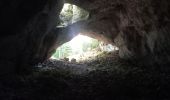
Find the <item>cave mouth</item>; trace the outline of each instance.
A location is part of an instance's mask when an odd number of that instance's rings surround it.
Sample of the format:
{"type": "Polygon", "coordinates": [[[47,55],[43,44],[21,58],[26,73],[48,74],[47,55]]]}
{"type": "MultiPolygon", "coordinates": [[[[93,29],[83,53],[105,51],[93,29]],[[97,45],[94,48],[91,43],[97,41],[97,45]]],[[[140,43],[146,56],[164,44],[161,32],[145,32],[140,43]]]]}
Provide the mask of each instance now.
{"type": "MultiPolygon", "coordinates": [[[[115,51],[113,50],[118,50],[118,47],[114,46],[110,45],[112,44],[107,44],[103,42],[93,38],[79,34],[78,35],[73,38],[73,39],[68,42],[65,43],[56,49],[56,52],[52,55],[50,59],[60,60],[69,61],[76,60],[76,62],[82,62],[80,61],[90,60],[87,58],[92,58],[96,56],[101,53],[106,52],[115,51]]],[[[65,3],[61,11],[59,16],[60,20],[60,23],[56,26],[59,27],[65,27],[77,22],[84,20],[87,20],[89,16],[89,12],[75,5],[67,3],[65,3]]]]}
{"type": "Polygon", "coordinates": [[[0,18],[1,22],[0,37],[0,70],[0,100],[156,100],[170,100],[170,37],[170,0],[0,0],[0,18]],[[57,60],[48,59],[56,48],[70,40],[74,36],[78,34],[79,33],[112,43],[119,47],[119,51],[113,52],[96,57],[97,59],[81,63],[73,63],[57,60]],[[68,17],[59,14],[63,6],[63,2],[69,2],[85,9],[89,11],[90,15],[82,13],[82,18],[79,13],[69,10],[68,17]],[[83,19],[89,17],[87,21],[79,21],[83,19]],[[56,27],[59,22],[62,27],[56,27]],[[61,20],[61,24],[59,20],[59,16],[61,20]]]}
{"type": "Polygon", "coordinates": [[[73,39],[68,42],[65,43],[56,49],[56,52],[52,55],[51,59],[55,59],[60,60],[64,59],[68,61],[70,61],[74,59],[79,62],[79,61],[83,61],[88,60],[88,59],[96,56],[104,52],[109,52],[113,51],[118,50],[118,47],[114,46],[110,44],[105,43],[96,39],[83,35],[79,34],[80,35],[75,36],[73,39]]]}
{"type": "Polygon", "coordinates": [[[75,5],[67,3],[65,3],[61,11],[59,16],[60,20],[60,22],[58,26],[56,27],[62,27],[67,26],[74,23],[82,20],[86,20],[88,18],[89,14],[89,12],[75,5]]]}

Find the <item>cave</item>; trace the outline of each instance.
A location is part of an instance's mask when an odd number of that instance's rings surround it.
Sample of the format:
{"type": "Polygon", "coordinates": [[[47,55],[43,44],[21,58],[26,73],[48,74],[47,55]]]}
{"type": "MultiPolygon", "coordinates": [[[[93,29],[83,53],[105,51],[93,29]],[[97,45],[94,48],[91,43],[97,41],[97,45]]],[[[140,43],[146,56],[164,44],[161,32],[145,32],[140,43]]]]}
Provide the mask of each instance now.
{"type": "Polygon", "coordinates": [[[0,3],[0,52],[0,100],[82,100],[169,100],[170,84],[170,12],[170,0],[35,0],[1,0],[0,3]],[[80,63],[71,63],[55,60],[49,60],[55,50],[63,44],[71,40],[80,33],[86,36],[97,39],[105,43],[113,45],[119,48],[119,50],[107,53],[103,53],[93,59],[80,63]],[[69,4],[79,8],[86,14],[81,18],[71,21],[63,18],[64,18],[61,14],[64,4],[69,4]],[[67,20],[67,24],[63,21],[67,20]]]}
{"type": "Polygon", "coordinates": [[[103,41],[99,41],[99,40],[83,35],[79,34],[76,36],[71,40],[58,47],[54,52],[50,59],[53,59],[66,61],[70,61],[73,62],[71,61],[79,62],[83,61],[88,60],[91,58],[93,58],[98,55],[105,52],[106,53],[112,52],[116,50],[118,50],[118,48],[117,47],[110,44],[104,43],[103,41]]]}

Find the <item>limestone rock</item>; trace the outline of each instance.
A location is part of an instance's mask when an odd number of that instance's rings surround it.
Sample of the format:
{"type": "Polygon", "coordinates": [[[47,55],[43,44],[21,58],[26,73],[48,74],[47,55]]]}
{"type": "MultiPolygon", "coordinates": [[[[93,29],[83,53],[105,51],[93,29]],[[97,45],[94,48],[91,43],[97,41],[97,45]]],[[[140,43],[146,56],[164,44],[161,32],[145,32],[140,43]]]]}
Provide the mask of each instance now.
{"type": "Polygon", "coordinates": [[[1,24],[0,35],[0,63],[1,73],[6,69],[6,73],[10,73],[20,69],[26,69],[25,67],[34,65],[45,60],[50,56],[52,51],[60,45],[71,40],[75,36],[80,33],[103,41],[117,46],[119,49],[119,55],[121,58],[134,60],[136,61],[140,61],[146,64],[157,64],[161,66],[168,65],[170,61],[170,6],[170,0],[65,0],[65,2],[77,5],[78,6],[89,12],[89,18],[86,20],[80,21],[68,26],[60,28],[55,28],[59,22],[59,15],[61,10],[63,6],[63,0],[25,0],[27,1],[19,0],[0,0],[0,20],[1,24]]]}

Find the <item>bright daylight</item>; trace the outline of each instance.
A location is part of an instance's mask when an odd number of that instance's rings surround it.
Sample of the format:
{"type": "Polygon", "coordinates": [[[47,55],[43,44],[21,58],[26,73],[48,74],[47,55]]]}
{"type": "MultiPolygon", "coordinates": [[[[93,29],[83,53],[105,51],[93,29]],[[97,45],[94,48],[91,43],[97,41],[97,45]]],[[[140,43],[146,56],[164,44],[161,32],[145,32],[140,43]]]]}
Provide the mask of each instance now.
{"type": "Polygon", "coordinates": [[[170,0],[0,0],[0,73],[0,100],[170,100],[170,0]]]}
{"type": "MultiPolygon", "coordinates": [[[[90,58],[94,57],[101,53],[105,52],[109,52],[114,50],[118,50],[118,48],[114,46],[110,45],[112,44],[107,44],[101,41],[99,41],[90,37],[82,35],[78,35],[75,37],[70,41],[64,44],[58,48],[51,58],[52,59],[63,60],[68,61],[72,61],[77,62],[89,59],[90,58]]],[[[60,16],[61,22],[59,26],[57,27],[63,27],[69,25],[78,21],[87,19],[89,15],[90,14],[86,11],[77,6],[69,4],[65,4],[61,12],[60,16]]]]}
{"type": "Polygon", "coordinates": [[[55,53],[51,58],[54,59],[62,60],[63,59],[68,61],[68,60],[70,61],[74,59],[74,60],[78,61],[87,60],[89,58],[96,56],[101,53],[104,52],[108,52],[116,50],[118,50],[118,48],[114,46],[110,45],[112,44],[107,44],[103,42],[97,40],[89,37],[87,36],[81,35],[79,35],[77,36],[70,41],[64,44],[58,48],[57,49],[55,53]]]}

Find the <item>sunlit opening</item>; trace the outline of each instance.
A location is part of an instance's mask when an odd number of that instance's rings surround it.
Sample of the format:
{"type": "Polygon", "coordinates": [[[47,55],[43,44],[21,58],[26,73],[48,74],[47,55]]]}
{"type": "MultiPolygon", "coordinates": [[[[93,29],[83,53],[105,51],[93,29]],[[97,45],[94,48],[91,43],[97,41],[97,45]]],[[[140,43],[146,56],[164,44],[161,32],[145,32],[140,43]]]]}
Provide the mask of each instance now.
{"type": "MultiPolygon", "coordinates": [[[[116,50],[118,50],[118,48],[114,46],[110,45],[112,44],[107,44],[101,41],[99,41],[95,39],[91,38],[87,36],[79,35],[78,35],[75,37],[70,41],[57,48],[56,52],[54,54],[51,58],[52,59],[64,60],[69,61],[75,60],[78,61],[86,60],[91,57],[97,56],[99,54],[103,52],[108,52],[116,50]]],[[[64,27],[72,24],[81,20],[86,20],[89,16],[89,12],[75,5],[65,3],[63,8],[60,14],[60,18],[61,22],[60,23],[57,27],[64,27]]]]}
{"type": "Polygon", "coordinates": [[[79,61],[86,60],[90,57],[95,56],[103,52],[110,52],[116,50],[118,50],[118,48],[114,46],[110,45],[112,44],[107,44],[103,42],[92,38],[87,36],[82,35],[78,35],[70,41],[64,44],[58,48],[57,49],[53,56],[52,55],[51,59],[59,59],[57,60],[66,59],[69,61],[70,61],[74,59],[76,59],[76,61],[79,61]]]}
{"type": "Polygon", "coordinates": [[[59,27],[66,26],[70,24],[72,24],[81,20],[86,20],[88,18],[89,14],[89,12],[75,5],[70,4],[66,3],[65,3],[62,10],[60,14],[60,21],[61,21],[59,25],[57,26],[59,27]]]}

